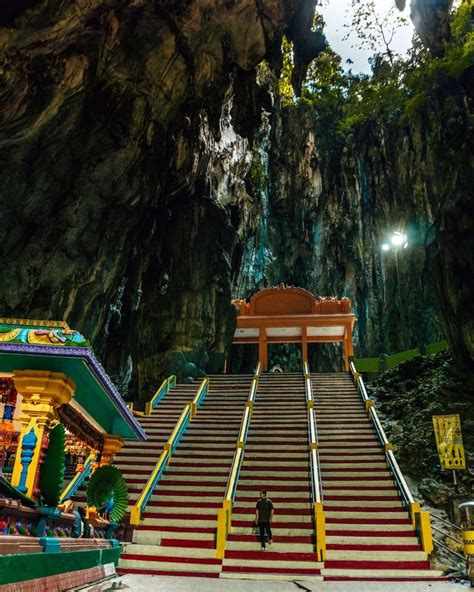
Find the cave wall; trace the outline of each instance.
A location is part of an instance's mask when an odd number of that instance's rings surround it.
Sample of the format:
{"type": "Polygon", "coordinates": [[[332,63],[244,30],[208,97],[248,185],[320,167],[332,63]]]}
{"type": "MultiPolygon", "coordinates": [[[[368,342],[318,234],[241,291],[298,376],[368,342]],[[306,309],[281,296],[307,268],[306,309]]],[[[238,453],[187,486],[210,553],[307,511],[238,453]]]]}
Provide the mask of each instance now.
{"type": "Polygon", "coordinates": [[[303,34],[314,11],[315,0],[213,2],[202,0],[192,2],[137,0],[57,0],[27,1],[3,0],[0,33],[0,166],[4,182],[0,186],[2,278],[0,305],[2,316],[63,319],[88,336],[123,393],[130,388],[146,398],[170,365],[170,356],[179,351],[195,352],[202,365],[221,363],[234,316],[231,306],[230,276],[240,259],[245,235],[254,227],[258,209],[243,180],[251,164],[252,137],[261,117],[261,103],[268,99],[255,82],[255,67],[264,57],[278,62],[282,33],[301,38],[298,46],[309,48],[304,59],[312,59],[319,50],[303,34]]]}
{"type": "MultiPolygon", "coordinates": [[[[64,319],[88,337],[123,394],[148,399],[164,373],[193,365],[215,371],[221,368],[236,317],[230,299],[249,295],[259,288],[281,282],[295,283],[321,294],[349,295],[359,318],[355,344],[360,355],[401,349],[394,264],[382,258],[378,248],[382,233],[397,221],[413,228],[413,246],[400,262],[406,321],[406,344],[438,338],[432,305],[434,291],[442,303],[444,330],[463,309],[468,297],[459,298],[459,277],[450,302],[443,297],[447,269],[454,273],[450,246],[459,217],[443,223],[450,240],[435,231],[429,263],[440,268],[435,291],[425,270],[426,251],[422,239],[428,227],[441,218],[436,201],[459,190],[448,161],[429,148],[433,137],[446,138],[434,108],[425,121],[404,130],[374,125],[335,152],[326,149],[312,112],[302,105],[290,110],[280,109],[276,94],[255,72],[264,57],[273,69],[281,65],[281,34],[295,42],[295,85],[301,84],[307,65],[325,45],[323,36],[310,31],[315,0],[241,0],[236,2],[120,0],[2,0],[0,31],[0,166],[3,182],[0,188],[2,280],[0,298],[1,316],[64,319]]],[[[469,334],[472,315],[464,310],[464,332],[469,334]]],[[[463,138],[451,156],[464,148],[463,138]]],[[[455,331],[462,351],[466,343],[455,331]]]]}
{"type": "MultiPolygon", "coordinates": [[[[262,258],[268,262],[258,286],[283,282],[305,287],[320,295],[349,296],[358,319],[355,332],[356,355],[373,356],[422,346],[445,337],[469,365],[473,334],[472,279],[472,201],[469,187],[473,187],[470,114],[464,89],[450,79],[439,88],[419,114],[401,124],[369,120],[343,140],[331,141],[331,131],[323,127],[313,107],[304,102],[274,111],[268,157],[269,165],[260,190],[266,202],[267,221],[254,238],[253,247],[247,248],[243,267],[247,279],[262,266],[262,258]],[[391,232],[399,229],[407,233],[409,245],[398,253],[398,278],[394,253],[380,250],[391,232]]],[[[254,286],[241,282],[235,285],[240,298],[249,296],[254,286]]]]}

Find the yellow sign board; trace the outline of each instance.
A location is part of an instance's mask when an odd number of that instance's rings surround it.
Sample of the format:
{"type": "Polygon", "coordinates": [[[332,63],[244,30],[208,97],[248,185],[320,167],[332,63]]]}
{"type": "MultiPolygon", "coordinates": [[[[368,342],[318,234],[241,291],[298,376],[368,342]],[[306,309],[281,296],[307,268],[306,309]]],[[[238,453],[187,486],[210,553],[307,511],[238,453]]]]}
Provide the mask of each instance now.
{"type": "Polygon", "coordinates": [[[443,469],[465,469],[466,467],[464,448],[462,440],[461,425],[459,415],[445,415],[443,416],[434,416],[432,417],[440,462],[443,469]]]}

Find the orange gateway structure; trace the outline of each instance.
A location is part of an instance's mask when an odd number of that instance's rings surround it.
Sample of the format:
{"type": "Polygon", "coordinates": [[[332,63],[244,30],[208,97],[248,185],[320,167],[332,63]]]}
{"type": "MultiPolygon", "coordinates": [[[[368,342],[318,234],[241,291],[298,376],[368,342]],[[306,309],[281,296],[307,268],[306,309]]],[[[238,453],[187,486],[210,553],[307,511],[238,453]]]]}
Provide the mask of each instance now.
{"type": "Polygon", "coordinates": [[[296,342],[302,344],[302,353],[303,361],[307,361],[308,353],[308,343],[339,342],[344,343],[344,353],[345,371],[349,370],[349,359],[353,354],[353,341],[352,334],[356,317],[351,311],[351,301],[347,298],[324,297],[318,298],[305,289],[281,285],[281,286],[262,290],[251,297],[249,302],[242,300],[232,301],[239,311],[233,344],[259,344],[259,358],[263,371],[268,371],[268,361],[267,350],[268,344],[296,342]]]}

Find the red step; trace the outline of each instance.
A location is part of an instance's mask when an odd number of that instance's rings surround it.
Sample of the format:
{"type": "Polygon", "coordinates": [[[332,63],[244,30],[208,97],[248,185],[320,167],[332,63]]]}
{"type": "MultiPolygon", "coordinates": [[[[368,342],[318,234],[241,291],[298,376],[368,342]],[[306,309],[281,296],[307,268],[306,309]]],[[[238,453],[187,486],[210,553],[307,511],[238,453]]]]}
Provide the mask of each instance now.
{"type": "Polygon", "coordinates": [[[282,561],[304,561],[313,562],[317,561],[316,553],[286,552],[287,553],[279,552],[274,552],[267,550],[262,557],[262,551],[235,551],[227,550],[225,553],[225,557],[231,559],[256,560],[264,559],[265,561],[269,560],[282,561]]]}
{"type": "Polygon", "coordinates": [[[162,538],[161,543],[161,547],[173,547],[200,548],[206,548],[215,549],[216,545],[215,541],[209,540],[187,539],[182,538],[180,539],[172,539],[162,538]]]}
{"type": "MultiPolygon", "coordinates": [[[[219,508],[222,506],[222,502],[210,502],[194,501],[196,502],[181,501],[157,501],[149,502],[147,506],[158,506],[161,508],[174,508],[178,507],[201,508],[219,508]]],[[[193,493],[191,492],[182,492],[183,496],[186,493],[193,493]]],[[[179,496],[179,492],[175,492],[176,495],[179,496]]]]}
{"type": "Polygon", "coordinates": [[[326,530],[326,536],[332,536],[375,537],[413,537],[415,531],[386,531],[376,529],[378,530],[326,530]]]}
{"type": "MultiPolygon", "coordinates": [[[[312,522],[303,523],[301,522],[279,522],[274,520],[272,523],[272,530],[282,528],[288,529],[295,528],[313,531],[314,530],[312,522]]],[[[232,520],[232,526],[239,527],[250,528],[254,527],[254,520],[232,520]]],[[[326,522],[330,521],[327,518],[326,522]]]]}
{"type": "Polygon", "coordinates": [[[141,531],[174,532],[178,532],[183,533],[183,537],[188,532],[203,534],[214,534],[216,531],[216,527],[196,527],[188,526],[184,527],[178,526],[169,526],[147,525],[142,524],[137,529],[141,531]]]}
{"type": "Polygon", "coordinates": [[[190,577],[217,578],[219,578],[219,572],[214,573],[208,572],[177,571],[163,570],[142,569],[138,568],[117,568],[117,573],[120,575],[132,574],[143,575],[150,575],[190,577]]]}
{"type": "MultiPolygon", "coordinates": [[[[223,572],[246,573],[253,573],[276,574],[282,574],[315,575],[320,575],[321,573],[319,569],[302,569],[278,568],[274,567],[270,568],[251,567],[229,566],[223,565],[222,570],[223,572]]],[[[260,553],[267,555],[266,551],[260,553]]]]}
{"type": "Polygon", "coordinates": [[[420,545],[401,545],[397,544],[389,545],[390,544],[382,545],[378,545],[374,544],[372,545],[350,544],[328,544],[327,547],[328,550],[341,550],[370,551],[420,551],[422,550],[420,545]]]}
{"type": "Polygon", "coordinates": [[[406,509],[402,507],[380,506],[381,507],[359,506],[360,507],[354,506],[350,507],[346,506],[331,506],[326,508],[326,511],[355,512],[366,512],[368,513],[389,512],[406,513],[406,509]]]}
{"type": "Polygon", "coordinates": [[[345,561],[334,560],[336,561],[327,560],[325,563],[325,568],[332,569],[348,569],[352,570],[361,569],[378,569],[401,570],[430,570],[430,565],[429,561],[357,561],[353,560],[345,561]]]}
{"type": "MultiPolygon", "coordinates": [[[[303,508],[299,509],[289,508],[282,509],[277,510],[278,515],[286,515],[284,516],[291,515],[312,516],[313,512],[311,509],[307,509],[303,508]]],[[[235,514],[246,514],[250,515],[255,514],[255,507],[246,508],[248,507],[236,507],[231,511],[235,514]]]]}
{"type": "Polygon", "coordinates": [[[367,518],[363,519],[355,518],[326,518],[326,523],[329,524],[374,524],[372,525],[381,524],[412,524],[408,518],[389,518],[391,519],[384,518],[380,519],[374,518],[367,518]]]}
{"type": "Polygon", "coordinates": [[[340,495],[325,495],[324,498],[325,501],[353,501],[357,502],[368,501],[393,501],[397,499],[392,496],[380,496],[374,495],[370,496],[366,496],[360,497],[362,496],[340,495]]]}
{"type": "MultiPolygon", "coordinates": [[[[310,544],[314,543],[314,536],[274,536],[274,542],[283,543],[299,543],[310,544]]],[[[233,535],[232,533],[229,537],[229,541],[244,542],[254,542],[258,539],[259,535],[233,535]]]]}
{"type": "Polygon", "coordinates": [[[122,559],[133,559],[137,561],[147,561],[159,563],[199,563],[202,565],[219,565],[223,562],[219,559],[214,559],[210,557],[173,557],[173,555],[168,556],[162,555],[144,555],[133,553],[123,553],[121,556],[122,559]]]}

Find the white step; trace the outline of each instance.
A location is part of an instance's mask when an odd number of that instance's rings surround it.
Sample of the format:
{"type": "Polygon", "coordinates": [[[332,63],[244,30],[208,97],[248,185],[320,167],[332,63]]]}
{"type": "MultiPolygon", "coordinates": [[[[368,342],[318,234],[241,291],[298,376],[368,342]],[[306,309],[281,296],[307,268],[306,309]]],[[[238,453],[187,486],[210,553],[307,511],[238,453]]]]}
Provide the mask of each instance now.
{"type": "Polygon", "coordinates": [[[133,544],[127,546],[125,553],[144,555],[154,557],[160,557],[164,556],[175,557],[210,558],[215,559],[216,550],[214,549],[193,547],[171,547],[148,544],[133,544]]]}
{"type": "MultiPolygon", "coordinates": [[[[365,507],[369,508],[376,507],[386,507],[387,505],[400,507],[404,507],[403,506],[402,502],[398,500],[377,501],[369,500],[365,500],[361,499],[357,501],[340,500],[328,501],[326,498],[324,501],[324,506],[325,510],[330,510],[333,506],[342,507],[354,507],[355,505],[358,507],[365,507]]],[[[370,512],[376,515],[377,517],[377,513],[370,512]]]]}
{"type": "Polygon", "coordinates": [[[235,579],[239,580],[246,579],[266,581],[288,581],[291,576],[291,580],[314,582],[319,582],[323,580],[322,576],[315,575],[293,574],[289,576],[285,574],[259,573],[248,573],[238,571],[240,572],[221,572],[219,577],[223,579],[235,579]]]}
{"type": "Polygon", "coordinates": [[[363,537],[342,535],[343,536],[327,535],[326,538],[326,544],[362,545],[416,545],[418,544],[418,540],[416,536],[410,537],[373,537],[361,536],[363,537]]]}
{"type": "Polygon", "coordinates": [[[119,568],[138,568],[150,570],[180,572],[196,572],[219,573],[221,569],[221,565],[211,565],[199,563],[172,562],[158,561],[155,562],[151,561],[143,561],[132,559],[121,559],[119,561],[119,568]]]}
{"type": "MultiPolygon", "coordinates": [[[[243,568],[248,567],[272,569],[270,568],[307,569],[321,569],[323,565],[322,563],[316,561],[316,554],[315,557],[315,561],[308,561],[266,560],[265,555],[266,551],[259,551],[263,558],[259,559],[236,559],[224,558],[223,562],[223,566],[230,567],[239,567],[243,568]]],[[[271,550],[269,546],[267,550],[271,550]]],[[[295,576],[291,576],[292,580],[295,576]]]]}
{"type": "Polygon", "coordinates": [[[406,551],[392,550],[388,551],[360,550],[353,551],[349,550],[327,550],[327,561],[395,561],[426,561],[428,555],[422,551],[406,551]]]}
{"type": "MultiPolygon", "coordinates": [[[[268,545],[268,550],[272,552],[291,553],[311,553],[315,552],[314,545],[301,543],[279,543],[275,537],[274,542],[270,545],[268,545]]],[[[260,543],[255,536],[255,542],[228,541],[227,546],[227,550],[238,551],[255,551],[260,549],[260,543]]],[[[315,555],[315,561],[316,559],[316,553],[315,555]]]]}
{"type": "MultiPolygon", "coordinates": [[[[383,519],[394,519],[398,518],[403,519],[407,517],[407,514],[398,511],[370,512],[371,513],[352,511],[354,512],[337,511],[333,511],[329,509],[325,513],[327,518],[345,518],[364,519],[368,520],[372,518],[383,519]]],[[[374,528],[375,525],[370,526],[366,524],[366,529],[374,528]]],[[[353,526],[348,524],[347,526],[353,526]]],[[[383,527],[379,525],[377,526],[383,527]]]]}
{"type": "Polygon", "coordinates": [[[334,576],[352,578],[361,578],[371,580],[381,580],[389,578],[424,578],[428,579],[443,577],[443,571],[431,570],[424,570],[416,569],[412,570],[400,569],[385,569],[381,570],[373,569],[351,569],[329,568],[323,568],[321,571],[323,577],[328,576],[334,576]]]}
{"type": "MultiPolygon", "coordinates": [[[[326,531],[351,531],[355,532],[372,530],[377,531],[405,531],[414,532],[411,524],[375,524],[377,525],[360,523],[354,524],[340,524],[338,523],[334,524],[330,523],[326,524],[326,531]]],[[[378,537],[374,537],[373,540],[376,541],[378,537]]]]}
{"type": "Polygon", "coordinates": [[[195,520],[189,517],[177,518],[150,518],[148,517],[143,520],[143,525],[154,526],[173,526],[185,528],[190,526],[195,527],[217,527],[217,512],[216,516],[208,519],[199,519],[195,520]]]}

